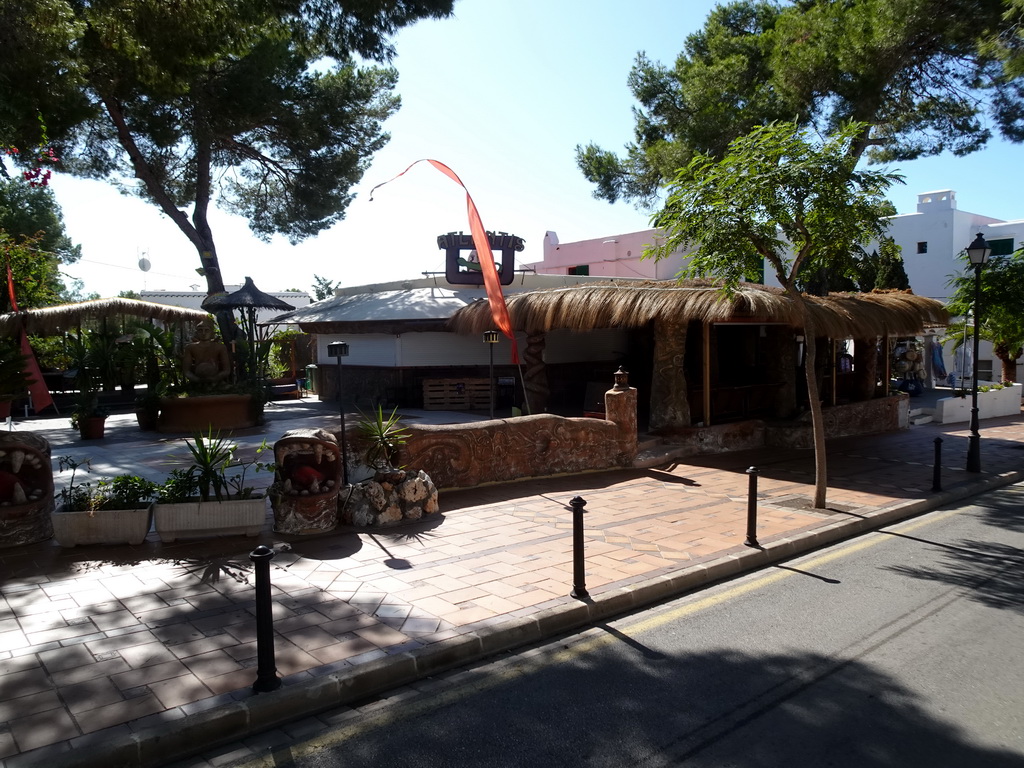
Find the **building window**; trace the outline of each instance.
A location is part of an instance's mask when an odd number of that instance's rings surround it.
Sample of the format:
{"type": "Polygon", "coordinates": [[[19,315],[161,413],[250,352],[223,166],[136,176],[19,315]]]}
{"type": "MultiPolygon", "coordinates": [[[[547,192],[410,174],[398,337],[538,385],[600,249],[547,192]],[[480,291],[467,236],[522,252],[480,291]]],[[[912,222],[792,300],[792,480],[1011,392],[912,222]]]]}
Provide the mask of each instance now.
{"type": "Polygon", "coordinates": [[[1013,238],[1003,238],[1005,239],[989,240],[989,244],[992,249],[991,256],[1004,256],[1011,255],[1014,251],[1014,242],[1013,238]]]}
{"type": "Polygon", "coordinates": [[[580,266],[569,267],[567,271],[567,275],[572,275],[589,276],[589,265],[578,265],[580,266]]]}
{"type": "Polygon", "coordinates": [[[917,243],[917,254],[924,254],[928,252],[928,245],[926,241],[922,241],[917,243]]]}

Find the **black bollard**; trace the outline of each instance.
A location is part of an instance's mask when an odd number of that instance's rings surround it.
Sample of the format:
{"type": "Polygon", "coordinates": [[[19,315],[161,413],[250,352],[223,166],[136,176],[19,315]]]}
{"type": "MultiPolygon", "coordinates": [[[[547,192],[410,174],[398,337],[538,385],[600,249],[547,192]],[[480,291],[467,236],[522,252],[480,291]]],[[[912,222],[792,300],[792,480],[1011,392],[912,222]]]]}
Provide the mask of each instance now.
{"type": "Polygon", "coordinates": [[[277,674],[275,657],[270,576],[270,562],[275,554],[273,550],[263,545],[258,545],[250,554],[250,559],[254,564],[255,578],[257,660],[257,677],[252,687],[253,691],[257,693],[273,691],[280,687],[281,681],[277,674]]]}
{"type": "Polygon", "coordinates": [[[585,584],[583,521],[584,508],[586,501],[579,496],[575,496],[570,502],[573,514],[573,560],[574,564],[573,587],[570,595],[577,599],[585,599],[589,597],[585,584]]]}
{"type": "Polygon", "coordinates": [[[749,478],[748,487],[747,530],[745,546],[760,547],[756,537],[757,513],[757,494],[758,472],[757,468],[752,466],[745,471],[749,478]]]}
{"type": "Polygon", "coordinates": [[[939,492],[942,490],[941,479],[941,446],[943,441],[941,437],[934,438],[934,455],[933,478],[933,482],[931,490],[934,492],[939,492]]]}

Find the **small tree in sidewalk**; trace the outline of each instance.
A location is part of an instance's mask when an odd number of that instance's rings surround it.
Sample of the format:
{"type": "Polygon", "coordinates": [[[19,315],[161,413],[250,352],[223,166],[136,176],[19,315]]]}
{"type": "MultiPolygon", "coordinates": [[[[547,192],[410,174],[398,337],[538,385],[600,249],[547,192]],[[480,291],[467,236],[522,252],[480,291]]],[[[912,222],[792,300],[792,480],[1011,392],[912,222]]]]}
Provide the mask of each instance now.
{"type": "Polygon", "coordinates": [[[733,141],[721,161],[701,154],[679,171],[667,188],[668,195],[663,209],[652,218],[653,225],[665,231],[665,241],[645,254],[661,259],[678,250],[691,249],[690,266],[680,277],[712,277],[721,281],[724,294],[731,294],[740,282],[760,274],[766,264],[796,306],[807,339],[805,368],[815,450],[815,508],[825,508],[827,483],[824,426],[815,369],[815,329],[808,298],[798,290],[796,280],[803,270],[845,268],[853,262],[847,256],[857,248],[883,237],[888,206],[883,194],[900,176],[880,171],[858,171],[849,146],[865,128],[853,123],[821,142],[791,123],[772,123],[733,141]]]}
{"type": "MultiPolygon", "coordinates": [[[[993,352],[1002,364],[1002,381],[1016,382],[1016,363],[1024,353],[1024,248],[1008,256],[993,256],[981,271],[981,313],[975,312],[975,275],[969,267],[964,274],[952,278],[948,285],[955,290],[947,306],[951,314],[966,317],[968,313],[981,316],[979,336],[993,344],[993,352]]],[[[973,329],[967,329],[961,324],[950,328],[950,336],[958,347],[964,343],[969,343],[973,329]]]]}

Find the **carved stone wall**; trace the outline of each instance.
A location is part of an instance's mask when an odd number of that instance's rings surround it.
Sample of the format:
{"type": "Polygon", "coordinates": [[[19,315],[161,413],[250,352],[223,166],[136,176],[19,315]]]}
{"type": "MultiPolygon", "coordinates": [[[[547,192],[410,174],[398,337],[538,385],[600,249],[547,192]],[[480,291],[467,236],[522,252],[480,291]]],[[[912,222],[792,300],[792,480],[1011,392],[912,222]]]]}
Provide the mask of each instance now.
{"type": "MultiPolygon", "coordinates": [[[[907,428],[909,424],[909,398],[903,394],[823,408],[826,439],[892,431],[907,428]]],[[[794,422],[782,425],[771,425],[765,431],[765,445],[772,447],[807,449],[814,448],[810,414],[806,413],[794,422]]]]}
{"type": "Polygon", "coordinates": [[[543,414],[457,425],[408,425],[409,437],[396,460],[400,465],[425,472],[439,488],[471,487],[486,483],[618,467],[630,466],[635,456],[636,433],[634,412],[632,442],[613,421],[582,418],[568,418],[543,414]]]}

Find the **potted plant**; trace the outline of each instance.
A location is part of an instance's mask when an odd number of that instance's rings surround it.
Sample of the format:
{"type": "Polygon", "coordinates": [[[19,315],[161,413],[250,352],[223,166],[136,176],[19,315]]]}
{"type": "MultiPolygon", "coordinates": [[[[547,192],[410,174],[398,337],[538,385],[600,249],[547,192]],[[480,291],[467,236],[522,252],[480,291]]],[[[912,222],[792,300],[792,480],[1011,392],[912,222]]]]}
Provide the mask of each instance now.
{"type": "Polygon", "coordinates": [[[199,537],[242,534],[255,537],[262,530],[266,517],[266,498],[246,485],[246,474],[251,469],[258,471],[273,471],[273,465],[258,460],[267,447],[265,439],[250,460],[236,459],[237,445],[211,431],[205,435],[195,435],[192,441],[185,441],[192,457],[191,466],[174,470],[159,489],[154,511],[155,527],[162,541],[169,543],[180,537],[199,537]]]}
{"type": "Polygon", "coordinates": [[[79,431],[82,440],[104,438],[105,421],[109,413],[108,409],[100,405],[98,393],[94,391],[83,391],[79,396],[74,410],[71,414],[71,427],[79,431]]]}
{"type": "Polygon", "coordinates": [[[151,528],[152,501],[156,494],[157,484],[140,476],[127,474],[80,485],[75,483],[78,470],[83,467],[88,471],[90,463],[65,456],[58,459],[60,472],[71,468],[72,474],[67,486],[58,493],[60,508],[52,514],[54,536],[62,547],[71,547],[81,544],[142,544],[151,528]]]}

